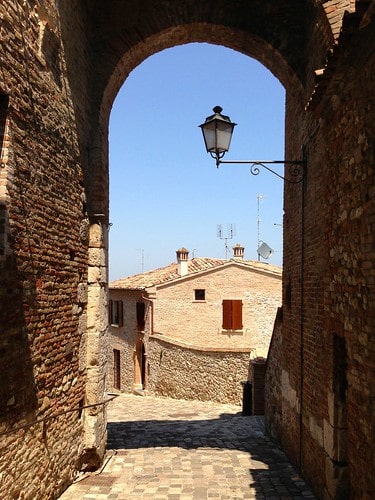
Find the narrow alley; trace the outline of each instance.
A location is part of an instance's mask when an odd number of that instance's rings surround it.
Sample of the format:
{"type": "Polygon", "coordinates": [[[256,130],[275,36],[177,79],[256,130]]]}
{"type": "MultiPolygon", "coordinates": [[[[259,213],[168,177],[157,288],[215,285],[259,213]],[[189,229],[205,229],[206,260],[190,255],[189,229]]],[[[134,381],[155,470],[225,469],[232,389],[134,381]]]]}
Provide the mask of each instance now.
{"type": "Polygon", "coordinates": [[[244,499],[311,499],[315,497],[282,452],[264,435],[262,417],[242,416],[242,408],[237,406],[130,395],[120,395],[110,403],[108,415],[108,452],[101,471],[83,476],[67,489],[60,500],[84,500],[144,498],[159,500],[244,499]]]}

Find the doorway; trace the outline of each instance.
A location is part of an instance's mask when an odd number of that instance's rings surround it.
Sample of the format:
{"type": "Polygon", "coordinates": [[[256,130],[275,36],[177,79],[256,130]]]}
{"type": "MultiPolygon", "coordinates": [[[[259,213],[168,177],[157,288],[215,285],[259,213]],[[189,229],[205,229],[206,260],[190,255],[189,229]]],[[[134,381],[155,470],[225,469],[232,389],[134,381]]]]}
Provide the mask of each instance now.
{"type": "Polygon", "coordinates": [[[147,386],[147,358],[146,351],[144,343],[142,339],[138,339],[136,343],[135,354],[134,377],[134,390],[139,391],[146,390],[147,386]]]}

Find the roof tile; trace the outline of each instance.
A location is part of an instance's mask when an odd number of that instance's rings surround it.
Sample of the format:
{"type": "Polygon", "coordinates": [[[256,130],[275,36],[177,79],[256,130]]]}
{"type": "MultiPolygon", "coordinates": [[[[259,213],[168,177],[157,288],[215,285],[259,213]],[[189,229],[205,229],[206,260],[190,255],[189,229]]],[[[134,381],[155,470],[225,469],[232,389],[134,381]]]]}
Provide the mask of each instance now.
{"type": "MultiPolygon", "coordinates": [[[[178,267],[177,263],[172,263],[165,267],[113,281],[109,284],[109,288],[114,289],[123,289],[140,290],[178,279],[182,277],[178,273],[178,267]]],[[[188,274],[183,277],[191,276],[192,274],[233,263],[248,267],[253,270],[266,272],[281,277],[282,273],[282,268],[262,262],[250,260],[234,259],[229,260],[225,259],[203,258],[198,257],[188,261],[188,274]]]]}

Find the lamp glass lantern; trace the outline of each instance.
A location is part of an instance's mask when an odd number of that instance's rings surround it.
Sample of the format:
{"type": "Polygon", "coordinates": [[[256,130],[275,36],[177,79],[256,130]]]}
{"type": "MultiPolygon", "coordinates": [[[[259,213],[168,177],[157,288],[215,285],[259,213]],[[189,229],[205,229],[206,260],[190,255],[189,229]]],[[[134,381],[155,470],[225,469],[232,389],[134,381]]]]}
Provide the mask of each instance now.
{"type": "Polygon", "coordinates": [[[234,128],[236,124],[232,122],[229,117],[221,114],[222,108],[218,106],[213,107],[214,114],[206,118],[205,122],[203,124],[199,125],[202,131],[206,149],[211,156],[216,159],[217,166],[219,165],[219,161],[229,149],[234,128]]]}

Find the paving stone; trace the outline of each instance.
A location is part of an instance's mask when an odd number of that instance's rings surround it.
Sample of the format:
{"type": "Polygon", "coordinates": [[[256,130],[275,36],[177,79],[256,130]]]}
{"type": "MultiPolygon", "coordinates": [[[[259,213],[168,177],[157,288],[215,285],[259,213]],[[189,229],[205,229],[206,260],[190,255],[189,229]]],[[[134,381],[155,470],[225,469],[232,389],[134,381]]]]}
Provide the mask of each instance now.
{"type": "Polygon", "coordinates": [[[217,498],[221,500],[268,499],[311,499],[315,498],[286,457],[263,433],[264,427],[261,417],[242,416],[238,406],[127,395],[121,395],[110,404],[108,416],[108,458],[101,473],[89,476],[70,486],[59,499],[64,500],[100,500],[105,499],[127,500],[134,498],[161,500],[208,500],[217,498]]]}

